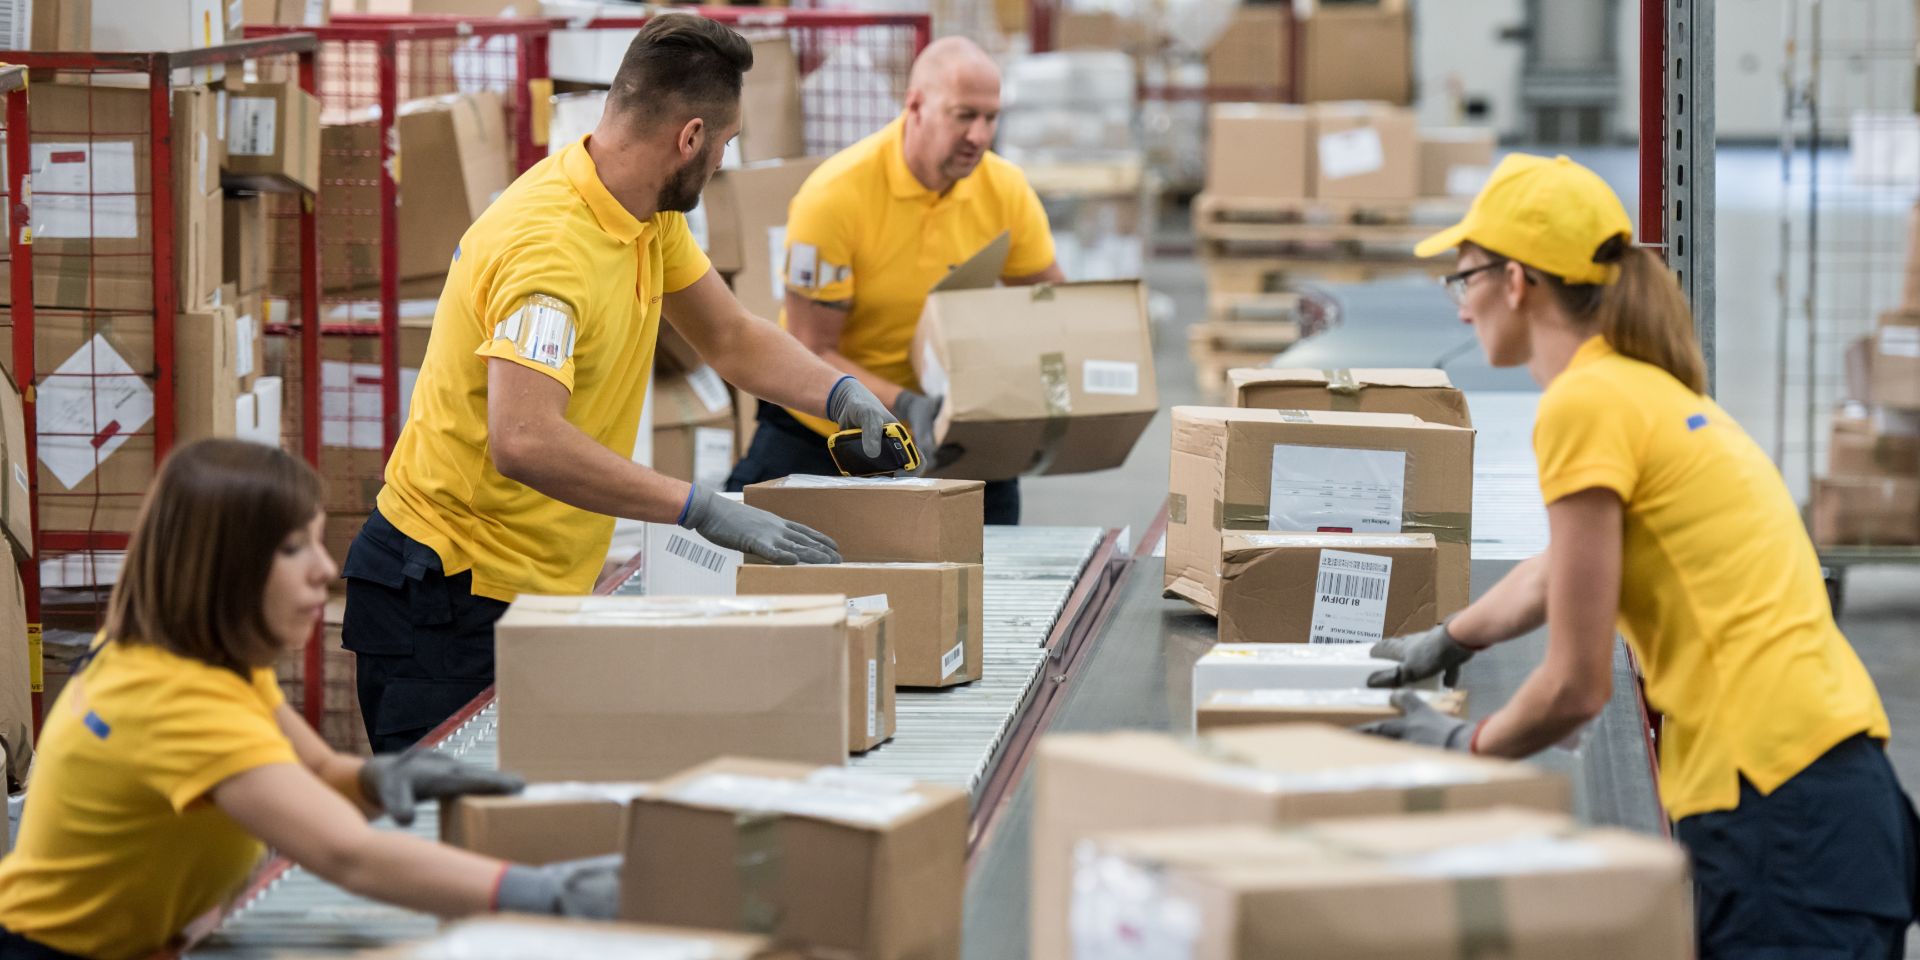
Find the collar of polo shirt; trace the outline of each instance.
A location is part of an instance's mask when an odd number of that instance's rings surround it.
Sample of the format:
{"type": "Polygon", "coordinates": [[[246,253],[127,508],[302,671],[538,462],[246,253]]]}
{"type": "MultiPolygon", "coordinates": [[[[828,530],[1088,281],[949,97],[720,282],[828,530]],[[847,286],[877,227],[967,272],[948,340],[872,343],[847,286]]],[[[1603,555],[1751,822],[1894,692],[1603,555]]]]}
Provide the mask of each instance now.
{"type": "Polygon", "coordinates": [[[561,162],[564,173],[594,215],[601,228],[622,243],[631,244],[651,230],[651,225],[637,219],[610,194],[599,177],[596,166],[586,146],[589,135],[584,135],[575,145],[562,153],[561,162]]]}

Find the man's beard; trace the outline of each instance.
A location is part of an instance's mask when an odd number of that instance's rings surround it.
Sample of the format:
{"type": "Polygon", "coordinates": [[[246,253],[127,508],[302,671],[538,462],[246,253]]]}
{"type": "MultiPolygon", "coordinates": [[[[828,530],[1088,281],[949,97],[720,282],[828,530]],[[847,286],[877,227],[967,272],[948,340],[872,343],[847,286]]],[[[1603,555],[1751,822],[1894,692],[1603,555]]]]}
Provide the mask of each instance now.
{"type": "Polygon", "coordinates": [[[711,147],[702,150],[699,155],[676,170],[659,190],[656,208],[662,212],[690,212],[698,205],[701,193],[708,180],[711,167],[711,147]]]}

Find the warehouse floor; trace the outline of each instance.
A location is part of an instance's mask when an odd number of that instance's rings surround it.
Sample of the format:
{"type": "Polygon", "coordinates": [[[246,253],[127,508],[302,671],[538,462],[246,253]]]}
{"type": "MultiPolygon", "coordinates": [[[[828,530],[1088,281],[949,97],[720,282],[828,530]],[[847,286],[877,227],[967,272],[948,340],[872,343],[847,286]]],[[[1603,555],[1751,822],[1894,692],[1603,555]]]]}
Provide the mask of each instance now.
{"type": "MultiPolygon", "coordinates": [[[[1721,402],[1768,449],[1773,444],[1779,302],[1774,280],[1780,262],[1778,153],[1758,147],[1720,150],[1718,251],[1721,402]]],[[[1170,407],[1202,402],[1187,354],[1185,326],[1205,316],[1205,272],[1191,256],[1156,257],[1146,272],[1151,290],[1172,299],[1172,318],[1155,327],[1161,410],[1123,469],[1089,476],[1033,479],[1023,482],[1026,524],[1131,525],[1137,537],[1153,521],[1166,496],[1170,407]]],[[[1920,620],[1919,567],[1860,567],[1848,573],[1841,625],[1878,683],[1896,734],[1890,752],[1909,793],[1920,793],[1920,640],[1913,625],[1920,620]]],[[[1406,364],[1471,340],[1471,333],[1458,326],[1444,294],[1421,277],[1334,289],[1348,318],[1391,317],[1395,327],[1431,319],[1435,351],[1425,339],[1412,348],[1401,343],[1355,342],[1351,336],[1297,347],[1301,367],[1383,365],[1382,353],[1406,364]]],[[[1470,389],[1530,390],[1532,384],[1514,371],[1488,371],[1470,351],[1445,365],[1458,383],[1470,389]]],[[[1630,209],[1634,206],[1634,153],[1612,148],[1575,154],[1613,182],[1630,209]]],[[[1804,446],[1793,441],[1801,429],[1803,377],[1790,378],[1787,427],[1790,485],[1801,495],[1804,446]]],[[[1871,236],[1904,242],[1905,203],[1871,205],[1871,236]]],[[[1184,209],[1163,216],[1162,247],[1182,248],[1189,240],[1184,209]]],[[[1786,361],[1796,371],[1805,359],[1792,348],[1786,361]]],[[[1789,327],[1796,349],[1805,329],[1789,327]]],[[[1920,959],[1919,937],[1907,956],[1920,959]]],[[[1870,317],[1854,326],[1864,331],[1870,317]]],[[[1836,161],[1825,169],[1844,170],[1836,161]]]]}

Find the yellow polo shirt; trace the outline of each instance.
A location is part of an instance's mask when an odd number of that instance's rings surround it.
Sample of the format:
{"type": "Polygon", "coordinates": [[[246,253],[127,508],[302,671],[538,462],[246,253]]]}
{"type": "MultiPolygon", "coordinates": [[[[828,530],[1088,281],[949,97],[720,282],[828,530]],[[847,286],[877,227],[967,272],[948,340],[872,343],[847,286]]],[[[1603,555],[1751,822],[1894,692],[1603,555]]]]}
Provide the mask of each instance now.
{"type": "Polygon", "coordinates": [[[1799,512],[1776,467],[1730,416],[1659,368],[1622,356],[1598,336],[1588,341],[1542,397],[1533,438],[1545,502],[1600,487],[1619,494],[1625,511],[1619,628],[1639,659],[1650,704],[1665,715],[1660,756],[1660,788],[1663,802],[1673,819],[1737,807],[1741,775],[1766,795],[1853,734],[1889,737],[1889,722],[1870,676],[1833,621],[1818,562],[1799,512]]]}
{"type": "Polygon", "coordinates": [[[271,669],[256,669],[250,678],[145,644],[107,643],[48,709],[22,818],[18,847],[0,861],[0,926],[58,950],[100,960],[143,957],[157,950],[192,921],[237,892],[263,854],[263,846],[208,799],[219,783],[261,766],[299,762],[274,713],[284,701],[271,669]]]}
{"type": "Polygon", "coordinates": [[[518,593],[579,594],[590,591],[610,541],[614,520],[558,501],[498,473],[488,452],[487,383],[490,357],[512,362],[551,377],[570,391],[566,420],[623,458],[631,455],[652,366],[663,294],[684,290],[711,267],[679,213],[662,212],[642,223],[621,206],[600,181],[583,138],[522,174],[467,231],[454,255],[403,429],[388,464],[377,508],[398,530],[435,551],[449,576],[472,570],[474,594],[510,602],[518,593]]]}
{"type": "MultiPolygon", "coordinates": [[[[851,303],[841,334],[839,353],[890,382],[919,390],[909,351],[928,292],[953,268],[968,260],[1004,232],[1011,234],[1005,277],[1032,276],[1054,264],[1055,252],[1046,213],[1019,167],[989,151],[974,171],[943,194],[932,193],[910,172],[903,155],[904,120],[898,119],[825,161],[805,181],[789,207],[783,279],[788,289],[817,302],[851,303]]],[[[823,436],[838,429],[826,421],[790,411],[823,436]]]]}

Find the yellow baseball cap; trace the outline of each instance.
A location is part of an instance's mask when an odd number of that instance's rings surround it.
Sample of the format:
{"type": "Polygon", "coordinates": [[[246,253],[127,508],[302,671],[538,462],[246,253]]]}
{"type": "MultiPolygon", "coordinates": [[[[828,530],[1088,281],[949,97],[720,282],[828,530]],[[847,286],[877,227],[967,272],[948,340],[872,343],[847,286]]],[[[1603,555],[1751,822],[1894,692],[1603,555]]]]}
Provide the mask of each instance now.
{"type": "Polygon", "coordinates": [[[1500,161],[1461,222],[1421,241],[1415,248],[1416,256],[1431,258],[1468,242],[1576,284],[1608,284],[1618,278],[1618,264],[1595,262],[1594,256],[1604,242],[1622,233],[1631,241],[1634,227],[1617,195],[1599,175],[1563,155],[1552,158],[1514,153],[1500,161]]]}

